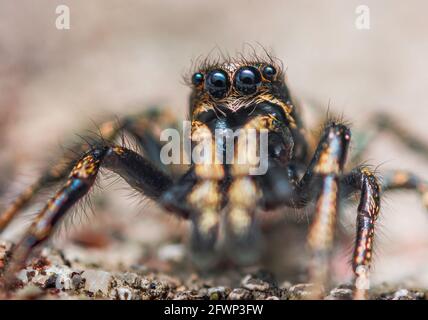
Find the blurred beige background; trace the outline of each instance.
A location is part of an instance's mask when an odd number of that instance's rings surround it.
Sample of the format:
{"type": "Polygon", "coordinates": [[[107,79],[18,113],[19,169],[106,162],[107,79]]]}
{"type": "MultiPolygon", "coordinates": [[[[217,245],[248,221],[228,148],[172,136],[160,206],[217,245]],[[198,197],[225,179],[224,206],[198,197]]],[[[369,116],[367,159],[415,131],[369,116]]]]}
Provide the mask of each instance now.
{"type": "MultiPolygon", "coordinates": [[[[428,141],[428,90],[428,23],[426,17],[427,1],[370,0],[366,1],[315,0],[309,1],[203,1],[195,0],[177,1],[85,0],[61,1],[0,0],[0,103],[1,149],[0,163],[8,189],[16,193],[25,181],[31,181],[36,171],[59,145],[83,126],[109,112],[119,115],[155,104],[170,106],[180,117],[186,113],[188,89],[183,83],[182,74],[188,70],[191,60],[208,53],[216,46],[232,54],[242,48],[243,43],[262,44],[273,51],[286,64],[290,86],[295,96],[303,100],[317,101],[322,106],[344,114],[357,130],[363,130],[370,115],[375,111],[383,110],[397,117],[423,140],[428,141]],[[68,4],[71,14],[71,30],[56,30],[55,25],[55,7],[60,4],[68,4]],[[356,30],[355,25],[355,8],[362,3],[370,8],[371,30],[356,30]],[[19,177],[21,184],[11,183],[19,177]]],[[[417,285],[428,286],[428,219],[416,194],[389,194],[384,204],[374,278],[376,282],[387,281],[414,280],[417,285]]],[[[388,135],[382,135],[370,148],[367,158],[372,165],[382,164],[381,171],[393,168],[410,169],[428,179],[428,164],[421,157],[414,155],[388,135]]],[[[121,203],[126,209],[126,199],[121,203]]]]}

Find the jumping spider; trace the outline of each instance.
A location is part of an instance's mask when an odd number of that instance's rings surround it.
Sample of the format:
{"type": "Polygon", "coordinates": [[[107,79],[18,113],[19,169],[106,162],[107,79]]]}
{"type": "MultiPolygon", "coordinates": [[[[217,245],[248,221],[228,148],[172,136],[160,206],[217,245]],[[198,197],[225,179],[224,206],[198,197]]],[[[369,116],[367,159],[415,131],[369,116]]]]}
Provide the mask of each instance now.
{"type": "MultiPolygon", "coordinates": [[[[223,221],[226,245],[234,260],[249,262],[255,254],[259,229],[255,216],[256,210],[269,210],[281,207],[301,208],[316,201],[307,243],[312,255],[309,271],[310,282],[324,286],[328,278],[328,262],[333,244],[333,239],[340,200],[359,192],[356,235],[352,264],[355,275],[354,298],[365,298],[367,293],[376,220],[379,214],[382,191],[405,188],[417,190],[423,197],[425,206],[428,207],[428,185],[411,173],[394,172],[384,178],[381,185],[375,173],[368,167],[355,165],[356,156],[352,161],[354,168],[344,173],[351,133],[347,125],[337,120],[327,120],[314,149],[309,142],[309,134],[303,127],[298,107],[293,101],[286,84],[282,66],[275,58],[265,57],[227,59],[221,62],[202,64],[189,80],[192,89],[189,108],[192,140],[218,129],[233,129],[242,128],[268,131],[268,169],[263,175],[250,175],[248,165],[212,163],[191,163],[183,174],[177,175],[160,161],[159,128],[177,124],[164,112],[146,112],[142,115],[123,117],[119,122],[109,121],[100,126],[101,138],[95,144],[83,143],[80,147],[80,157],[71,162],[61,159],[18,197],[0,216],[0,231],[4,229],[18,212],[28,205],[33,196],[48,185],[66,180],[64,184],[46,204],[15,248],[11,261],[4,272],[5,279],[17,272],[23,266],[35,247],[45,242],[71,207],[89,192],[101,168],[105,168],[122,177],[131,187],[158,203],[169,212],[179,217],[190,220],[192,225],[191,248],[195,255],[201,258],[210,256],[216,249],[220,225],[223,221]],[[114,142],[119,133],[124,131],[133,136],[141,146],[144,156],[114,142]]],[[[234,150],[236,156],[245,150],[238,145],[234,150]]],[[[210,148],[214,151],[218,143],[211,138],[210,148]]],[[[383,128],[391,128],[391,123],[383,119],[383,128]]]]}

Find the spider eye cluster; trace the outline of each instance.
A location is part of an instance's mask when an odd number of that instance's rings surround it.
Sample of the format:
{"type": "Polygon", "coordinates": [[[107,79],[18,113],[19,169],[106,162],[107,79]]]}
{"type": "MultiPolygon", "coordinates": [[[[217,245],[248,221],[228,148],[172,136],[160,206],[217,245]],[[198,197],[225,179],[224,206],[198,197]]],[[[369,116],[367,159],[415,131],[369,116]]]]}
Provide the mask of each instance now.
{"type": "MultiPolygon", "coordinates": [[[[236,71],[233,77],[233,86],[238,92],[244,95],[248,95],[253,94],[257,91],[263,80],[271,81],[274,79],[277,72],[273,66],[269,65],[265,65],[262,67],[257,68],[253,66],[243,66],[236,71]]],[[[231,82],[228,73],[221,69],[214,69],[204,75],[203,73],[199,72],[193,74],[191,81],[194,86],[198,87],[204,84],[204,88],[214,99],[221,99],[225,97],[230,90],[231,82]]]]}

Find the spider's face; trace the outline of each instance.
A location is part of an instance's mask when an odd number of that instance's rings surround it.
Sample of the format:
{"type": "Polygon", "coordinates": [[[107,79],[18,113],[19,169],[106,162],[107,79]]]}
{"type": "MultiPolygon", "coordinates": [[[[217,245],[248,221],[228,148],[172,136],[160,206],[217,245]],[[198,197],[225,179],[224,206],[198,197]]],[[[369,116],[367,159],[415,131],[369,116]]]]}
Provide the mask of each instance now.
{"type": "Polygon", "coordinates": [[[195,141],[209,131],[213,136],[216,130],[230,129],[234,131],[242,128],[247,129],[266,129],[271,132],[269,139],[269,150],[273,150],[274,157],[279,157],[284,160],[291,159],[293,150],[294,138],[292,133],[297,127],[294,117],[295,111],[288,92],[281,66],[277,64],[272,60],[264,61],[260,60],[250,61],[245,59],[235,60],[214,64],[207,64],[195,72],[192,77],[192,92],[190,102],[190,112],[192,124],[192,137],[195,141]]]}
{"type": "Polygon", "coordinates": [[[237,112],[242,109],[255,107],[259,103],[266,102],[278,105],[283,109],[285,104],[289,104],[287,91],[283,77],[283,73],[280,67],[272,62],[252,61],[230,61],[219,64],[211,65],[202,68],[193,74],[191,81],[193,89],[191,97],[191,103],[190,110],[193,119],[197,119],[200,115],[206,112],[213,111],[218,115],[237,112]]]}

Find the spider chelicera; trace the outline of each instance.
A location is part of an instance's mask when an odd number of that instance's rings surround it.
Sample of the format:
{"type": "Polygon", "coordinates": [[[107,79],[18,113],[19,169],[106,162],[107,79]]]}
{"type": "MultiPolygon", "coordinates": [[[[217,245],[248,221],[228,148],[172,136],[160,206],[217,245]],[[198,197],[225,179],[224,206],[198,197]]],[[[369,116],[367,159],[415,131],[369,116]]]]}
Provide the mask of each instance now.
{"type": "MultiPolygon", "coordinates": [[[[355,279],[354,298],[364,298],[367,294],[376,220],[379,214],[382,191],[404,188],[417,190],[423,197],[425,206],[428,207],[428,186],[413,174],[397,171],[385,176],[381,185],[375,173],[368,167],[355,164],[359,154],[349,160],[354,167],[344,172],[352,132],[342,121],[330,119],[326,121],[318,138],[319,143],[312,148],[299,115],[299,108],[292,99],[286,84],[281,63],[269,56],[263,58],[256,56],[252,58],[227,59],[214,63],[204,62],[188,81],[192,89],[189,108],[192,142],[208,132],[226,128],[234,129],[241,128],[268,131],[267,171],[261,175],[250,175],[248,165],[232,163],[191,163],[183,174],[178,174],[160,160],[161,143],[159,139],[159,128],[176,126],[176,122],[165,112],[151,110],[138,115],[124,117],[118,121],[108,121],[100,126],[100,139],[93,143],[83,143],[79,148],[80,156],[69,162],[66,155],[22,193],[0,216],[0,232],[4,229],[18,212],[28,205],[35,194],[47,186],[64,181],[63,185],[46,204],[15,248],[8,265],[3,272],[5,282],[22,267],[35,247],[45,242],[71,207],[91,190],[101,167],[122,177],[130,186],[161,205],[167,211],[179,217],[190,220],[192,225],[191,250],[199,260],[207,259],[217,250],[219,227],[223,223],[226,245],[230,258],[242,263],[250,263],[256,256],[259,231],[254,212],[284,207],[301,208],[315,202],[307,244],[312,253],[309,276],[311,282],[322,285],[328,280],[328,266],[338,214],[339,202],[353,194],[359,194],[359,203],[356,216],[357,226],[352,262],[355,279]],[[141,147],[143,155],[114,142],[121,131],[132,135],[141,147]]],[[[380,128],[394,129],[393,123],[381,115],[380,128]]],[[[246,151],[238,144],[234,150],[235,156],[246,151]]],[[[214,151],[218,144],[213,138],[208,146],[214,151]]]]}

